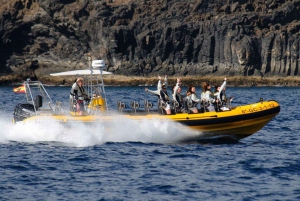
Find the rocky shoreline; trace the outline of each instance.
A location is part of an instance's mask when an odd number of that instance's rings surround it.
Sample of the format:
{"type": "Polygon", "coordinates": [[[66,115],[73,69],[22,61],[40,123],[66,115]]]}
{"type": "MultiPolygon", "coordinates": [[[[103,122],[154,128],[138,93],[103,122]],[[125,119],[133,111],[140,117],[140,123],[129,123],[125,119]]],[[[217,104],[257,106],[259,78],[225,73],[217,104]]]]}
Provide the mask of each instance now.
{"type": "MultiPolygon", "coordinates": [[[[251,87],[272,86],[276,87],[280,86],[284,86],[293,87],[300,86],[300,77],[279,77],[275,76],[271,77],[263,77],[253,76],[249,77],[239,76],[235,76],[233,77],[227,77],[227,86],[244,87],[251,87]]],[[[157,77],[126,76],[122,75],[104,75],[104,84],[111,86],[157,86],[157,77]]],[[[220,84],[223,82],[224,76],[212,76],[185,76],[181,77],[185,86],[192,84],[196,86],[200,86],[204,82],[208,82],[212,84],[210,85],[220,84]]],[[[46,76],[38,79],[45,84],[49,85],[60,86],[69,86],[73,83],[76,78],[75,76],[63,77],[56,77],[46,76]]],[[[0,76],[0,85],[16,85],[21,84],[19,80],[11,76],[0,76]]],[[[173,86],[176,82],[177,76],[169,76],[168,78],[169,86],[173,86]]]]}
{"type": "MultiPolygon", "coordinates": [[[[107,65],[107,70],[119,75],[134,76],[180,75],[191,76],[231,76],[236,85],[251,85],[253,79],[257,85],[295,85],[294,81],[285,81],[286,78],[268,78],[270,76],[300,76],[300,0],[291,0],[287,1],[271,0],[266,1],[260,0],[229,1],[219,0],[212,1],[194,0],[185,1],[179,0],[100,0],[96,1],[22,0],[3,0],[0,4],[0,75],[9,77],[0,79],[1,83],[15,82],[31,77],[42,81],[41,77],[50,73],[84,68],[90,59],[104,59],[107,65]],[[235,76],[258,76],[258,78],[239,78],[235,76]],[[267,78],[260,81],[260,76],[267,78]]],[[[133,81],[142,80],[141,84],[146,82],[140,78],[130,80],[129,85],[133,81]]]]}
{"type": "MultiPolygon", "coordinates": [[[[250,77],[237,76],[239,77],[227,77],[228,86],[245,87],[249,87],[272,86],[287,86],[291,87],[300,86],[300,78],[296,77],[284,77],[286,78],[278,77],[272,77],[264,78],[252,76],[250,77]]],[[[115,75],[105,78],[106,85],[112,85],[133,86],[157,86],[157,77],[128,77],[115,75]]],[[[224,76],[185,76],[187,77],[182,77],[183,83],[186,86],[192,84],[196,86],[201,86],[203,82],[208,82],[212,85],[218,84],[222,84],[223,80],[224,80],[224,76]]],[[[177,77],[173,76],[168,78],[169,86],[175,85],[177,77]]]]}

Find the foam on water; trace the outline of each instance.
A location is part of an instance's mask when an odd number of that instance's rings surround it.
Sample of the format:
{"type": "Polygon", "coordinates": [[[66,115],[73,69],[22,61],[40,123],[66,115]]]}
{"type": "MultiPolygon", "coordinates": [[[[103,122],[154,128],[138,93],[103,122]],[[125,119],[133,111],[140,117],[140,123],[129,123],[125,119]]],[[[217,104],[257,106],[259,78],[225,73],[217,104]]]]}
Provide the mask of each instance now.
{"type": "Polygon", "coordinates": [[[49,119],[39,123],[31,122],[13,124],[9,118],[8,120],[6,115],[1,115],[0,120],[0,143],[6,143],[11,141],[31,143],[44,142],[59,142],[65,145],[79,147],[91,146],[108,142],[126,142],[130,141],[132,142],[155,143],[172,143],[188,137],[192,137],[200,134],[180,124],[166,120],[147,119],[140,121],[127,119],[119,116],[109,123],[85,124],[81,122],[67,126],[49,119]]]}

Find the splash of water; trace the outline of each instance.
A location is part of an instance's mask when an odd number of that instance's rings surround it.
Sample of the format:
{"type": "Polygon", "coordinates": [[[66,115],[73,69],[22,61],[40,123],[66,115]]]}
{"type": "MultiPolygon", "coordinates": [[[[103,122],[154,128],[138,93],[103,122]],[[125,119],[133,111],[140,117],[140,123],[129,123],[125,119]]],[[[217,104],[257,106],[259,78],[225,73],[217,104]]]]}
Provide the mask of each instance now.
{"type": "Polygon", "coordinates": [[[7,143],[11,141],[31,143],[44,142],[60,142],[67,146],[83,147],[87,146],[91,146],[108,142],[127,142],[160,143],[172,143],[188,137],[192,137],[200,134],[180,124],[168,120],[146,119],[140,121],[128,119],[124,117],[115,117],[113,121],[109,123],[105,123],[99,122],[91,124],[79,123],[74,123],[68,126],[51,120],[37,123],[31,122],[13,124],[10,119],[5,118],[6,115],[1,115],[0,120],[0,125],[1,129],[0,134],[0,143],[7,143]]]}

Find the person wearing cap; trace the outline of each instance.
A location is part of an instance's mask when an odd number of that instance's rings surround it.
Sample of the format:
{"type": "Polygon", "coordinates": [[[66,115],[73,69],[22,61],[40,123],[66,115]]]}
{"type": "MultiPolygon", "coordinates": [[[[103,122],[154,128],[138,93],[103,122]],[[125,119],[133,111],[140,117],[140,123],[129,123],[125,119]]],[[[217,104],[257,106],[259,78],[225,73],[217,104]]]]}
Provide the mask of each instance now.
{"type": "Polygon", "coordinates": [[[76,107],[76,111],[77,115],[85,115],[86,112],[84,106],[84,101],[89,101],[89,99],[87,95],[83,86],[84,80],[82,77],[79,77],[76,81],[72,86],[70,93],[70,98],[71,108],[72,106],[76,107]]]}
{"type": "Polygon", "coordinates": [[[147,88],[145,88],[145,91],[155,95],[158,96],[159,100],[159,105],[164,105],[163,107],[166,112],[166,114],[171,114],[171,110],[170,103],[169,104],[170,99],[167,93],[167,76],[165,76],[164,82],[165,83],[161,84],[161,76],[158,76],[158,81],[157,90],[150,90],[147,88]]]}

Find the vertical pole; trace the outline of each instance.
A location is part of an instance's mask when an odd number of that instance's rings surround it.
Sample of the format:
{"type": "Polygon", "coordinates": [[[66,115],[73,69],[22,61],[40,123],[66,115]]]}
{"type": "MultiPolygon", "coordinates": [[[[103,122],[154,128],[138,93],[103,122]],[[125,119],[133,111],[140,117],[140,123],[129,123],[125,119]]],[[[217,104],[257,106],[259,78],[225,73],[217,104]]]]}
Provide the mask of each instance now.
{"type": "Polygon", "coordinates": [[[103,72],[101,68],[100,70],[100,76],[102,85],[102,89],[104,96],[106,107],[106,111],[108,111],[108,107],[107,103],[106,94],[104,86],[103,78],[102,74],[103,72]]]}

